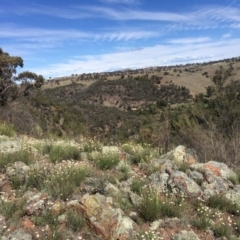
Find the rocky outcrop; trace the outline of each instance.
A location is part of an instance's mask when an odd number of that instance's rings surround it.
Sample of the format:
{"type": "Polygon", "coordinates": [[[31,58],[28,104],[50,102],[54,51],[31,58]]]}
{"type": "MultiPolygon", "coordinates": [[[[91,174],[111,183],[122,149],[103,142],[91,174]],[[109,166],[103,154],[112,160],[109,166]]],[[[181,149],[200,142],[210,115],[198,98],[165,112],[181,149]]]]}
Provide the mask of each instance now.
{"type": "MultiPolygon", "coordinates": [[[[157,232],[159,239],[179,240],[184,239],[190,240],[195,239],[215,239],[212,233],[206,232],[202,235],[185,220],[180,218],[164,217],[153,222],[143,222],[140,207],[144,199],[139,190],[133,190],[132,186],[135,180],[143,181],[141,187],[154,186],[162,201],[167,201],[167,197],[171,195],[172,206],[188,204],[191,199],[200,199],[201,203],[213,196],[219,194],[240,208],[240,185],[234,185],[229,179],[238,177],[226,164],[213,161],[200,163],[195,153],[183,146],[179,146],[168,153],[158,157],[151,158],[143,164],[150,169],[144,169],[143,165],[131,164],[131,156],[123,151],[119,146],[106,146],[92,154],[111,154],[118,155],[120,160],[117,166],[111,171],[102,171],[95,168],[92,174],[79,184],[76,190],[65,201],[60,198],[51,196],[51,192],[45,193],[46,189],[35,186],[21,193],[21,198],[25,198],[23,209],[24,216],[20,217],[18,226],[7,229],[11,224],[9,218],[0,212],[0,235],[4,233],[0,240],[21,239],[29,240],[37,237],[33,233],[41,232],[39,239],[44,236],[51,236],[55,232],[48,226],[39,226],[33,221],[51,212],[56,219],[57,230],[67,230],[72,239],[89,239],[87,235],[83,237],[85,229],[75,232],[67,227],[69,210],[82,216],[88,224],[84,227],[89,227],[95,239],[116,240],[139,239],[140,233],[146,236],[153,234],[147,230],[157,232]],[[117,177],[127,168],[128,176],[124,180],[117,177]],[[174,200],[181,199],[181,203],[174,200]],[[108,173],[112,174],[110,179],[108,173]],[[172,194],[161,194],[170,192],[172,194]],[[121,204],[117,201],[120,199],[121,204]]],[[[34,162],[28,166],[22,162],[16,162],[7,166],[0,174],[0,200],[10,204],[20,202],[20,198],[14,188],[13,178],[23,182],[33,170],[45,174],[53,174],[58,173],[51,170],[57,167],[45,155],[43,160],[34,162]]],[[[90,153],[82,152],[81,163],[93,169],[94,165],[88,157],[90,153]]]]}
{"type": "Polygon", "coordinates": [[[102,237],[102,239],[117,239],[122,240],[127,239],[134,234],[134,230],[136,230],[136,225],[132,219],[124,215],[123,211],[121,209],[113,207],[112,197],[106,197],[98,193],[94,195],[85,194],[80,201],[82,213],[86,216],[90,226],[97,235],[102,237]]]}

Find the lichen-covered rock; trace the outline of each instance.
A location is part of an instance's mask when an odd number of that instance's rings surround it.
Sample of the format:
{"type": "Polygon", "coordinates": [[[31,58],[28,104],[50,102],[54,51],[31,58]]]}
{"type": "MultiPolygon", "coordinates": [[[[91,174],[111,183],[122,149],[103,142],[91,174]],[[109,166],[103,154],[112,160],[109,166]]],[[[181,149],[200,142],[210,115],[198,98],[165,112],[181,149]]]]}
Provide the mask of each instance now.
{"type": "Polygon", "coordinates": [[[6,236],[4,236],[0,239],[3,240],[11,240],[15,239],[20,240],[32,240],[32,238],[31,234],[27,233],[24,229],[19,229],[15,230],[15,231],[11,233],[6,236]]]}
{"type": "Polygon", "coordinates": [[[17,161],[6,168],[6,174],[11,177],[14,176],[18,176],[19,179],[24,179],[28,173],[30,168],[24,163],[20,161],[17,161]]]}
{"type": "Polygon", "coordinates": [[[174,170],[178,170],[179,168],[177,164],[175,162],[168,159],[164,159],[160,158],[162,159],[152,159],[151,164],[154,167],[152,168],[157,170],[155,171],[158,171],[162,173],[170,173],[174,170]]]}
{"type": "Polygon", "coordinates": [[[171,151],[165,154],[160,158],[164,159],[168,159],[176,162],[177,163],[181,164],[182,163],[186,163],[190,165],[197,163],[197,157],[194,153],[194,152],[188,149],[184,146],[180,145],[171,151]]]}
{"type": "Polygon", "coordinates": [[[108,183],[104,189],[105,192],[111,195],[116,195],[120,193],[120,191],[117,187],[110,183],[108,183]]]}
{"type": "Polygon", "coordinates": [[[167,173],[156,172],[154,173],[149,176],[149,180],[150,180],[152,185],[154,185],[156,189],[160,192],[166,192],[168,190],[167,186],[169,177],[169,174],[167,173]]]}
{"type": "Polygon", "coordinates": [[[213,175],[211,173],[207,172],[204,177],[205,180],[203,181],[201,186],[205,196],[207,198],[211,196],[216,195],[227,192],[229,188],[232,188],[233,186],[231,182],[219,176],[213,175]]]}
{"type": "Polygon", "coordinates": [[[200,172],[212,174],[212,175],[220,177],[227,179],[236,174],[224,163],[222,163],[214,161],[210,161],[206,163],[199,163],[191,165],[191,169],[193,170],[200,171],[200,172]]]}
{"type": "Polygon", "coordinates": [[[198,236],[192,231],[187,231],[183,230],[182,232],[178,234],[173,237],[173,240],[199,240],[198,236]]]}
{"type": "Polygon", "coordinates": [[[192,198],[200,197],[203,193],[201,189],[197,183],[191,179],[187,177],[187,176],[184,172],[178,171],[176,171],[171,174],[169,179],[168,181],[168,185],[171,189],[173,193],[179,193],[184,195],[188,197],[194,197],[192,198]]]}
{"type": "Polygon", "coordinates": [[[129,197],[131,201],[134,206],[139,206],[142,200],[142,198],[137,194],[133,192],[129,192],[129,197]]]}
{"type": "Polygon", "coordinates": [[[21,224],[24,229],[29,230],[34,230],[35,229],[35,225],[30,219],[26,218],[25,220],[24,218],[21,224]]]}
{"type": "Polygon", "coordinates": [[[229,200],[231,203],[236,204],[240,209],[240,192],[237,192],[233,190],[229,190],[225,195],[226,198],[229,199],[229,200]]]}
{"type": "Polygon", "coordinates": [[[197,184],[201,184],[204,180],[204,178],[203,174],[196,171],[189,171],[188,173],[188,177],[195,181],[197,184]]]}
{"type": "Polygon", "coordinates": [[[29,215],[39,215],[45,208],[47,204],[47,195],[40,192],[32,196],[27,200],[25,209],[28,216],[29,215]]]}
{"type": "Polygon", "coordinates": [[[83,212],[87,219],[91,228],[93,229],[96,234],[104,239],[127,239],[133,233],[136,226],[133,220],[128,217],[124,215],[121,209],[114,208],[112,204],[112,198],[106,197],[102,195],[97,193],[98,194],[92,195],[87,194],[82,197],[81,201],[81,211],[83,212]]]}

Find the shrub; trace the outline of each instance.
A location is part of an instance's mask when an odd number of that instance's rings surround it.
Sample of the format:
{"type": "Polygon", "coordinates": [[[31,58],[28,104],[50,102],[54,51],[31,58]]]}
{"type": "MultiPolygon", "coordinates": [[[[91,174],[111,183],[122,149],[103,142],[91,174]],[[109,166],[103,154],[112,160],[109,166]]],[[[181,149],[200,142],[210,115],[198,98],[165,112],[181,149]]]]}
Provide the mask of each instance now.
{"type": "Polygon", "coordinates": [[[11,218],[16,210],[16,206],[14,202],[6,202],[2,200],[0,202],[0,213],[4,215],[4,216],[7,220],[11,218]]]}
{"type": "Polygon", "coordinates": [[[67,227],[71,229],[71,230],[75,232],[80,231],[83,227],[85,223],[85,219],[84,219],[83,215],[82,215],[79,213],[72,210],[68,210],[66,213],[66,221],[67,219],[66,223],[67,227]]]}
{"type": "Polygon", "coordinates": [[[3,123],[0,123],[0,135],[4,135],[10,137],[14,136],[15,132],[15,131],[12,125],[7,124],[3,123]]]}
{"type": "Polygon", "coordinates": [[[226,237],[227,239],[231,239],[232,232],[231,228],[227,225],[222,223],[218,223],[216,224],[212,227],[212,231],[213,230],[215,236],[218,237],[226,237]]]}
{"type": "Polygon", "coordinates": [[[209,207],[216,208],[220,210],[233,211],[234,208],[237,208],[236,204],[232,204],[225,196],[221,195],[213,195],[215,196],[211,196],[207,201],[207,204],[209,207]]]}
{"type": "Polygon", "coordinates": [[[116,154],[98,154],[100,155],[96,156],[94,160],[97,167],[102,170],[107,170],[111,169],[119,163],[119,156],[116,154]]]}
{"type": "Polygon", "coordinates": [[[119,170],[122,174],[121,178],[120,176],[120,181],[126,181],[129,177],[129,173],[130,169],[128,165],[126,164],[121,164],[121,167],[120,165],[119,170]]]}
{"type": "Polygon", "coordinates": [[[140,204],[139,207],[140,215],[147,221],[152,221],[156,220],[159,215],[160,205],[160,201],[157,190],[152,186],[151,185],[148,187],[146,187],[142,189],[141,194],[142,199],[140,204]]]}
{"type": "Polygon", "coordinates": [[[7,165],[15,162],[20,161],[28,165],[34,162],[34,154],[31,152],[30,151],[21,149],[21,150],[15,152],[9,153],[0,153],[0,169],[3,168],[5,168],[7,165]]]}
{"type": "Polygon", "coordinates": [[[197,216],[196,219],[195,218],[192,222],[192,225],[202,230],[205,230],[211,226],[210,219],[208,217],[204,216],[197,216]]]}
{"type": "Polygon", "coordinates": [[[42,154],[49,154],[49,156],[50,160],[54,163],[59,162],[63,160],[67,160],[71,159],[76,160],[80,160],[81,158],[81,151],[78,147],[74,146],[66,145],[55,145],[51,143],[48,143],[43,145],[39,148],[42,154]]]}
{"type": "Polygon", "coordinates": [[[36,216],[32,217],[32,219],[33,223],[37,226],[43,226],[48,225],[52,228],[57,226],[58,222],[57,223],[57,218],[56,214],[54,214],[51,210],[47,210],[40,215],[41,216],[36,216]]]}
{"type": "Polygon", "coordinates": [[[140,194],[142,189],[147,183],[148,182],[144,180],[139,178],[135,178],[132,180],[131,187],[131,191],[136,192],[134,193],[140,194]]]}
{"type": "Polygon", "coordinates": [[[57,171],[48,176],[47,177],[43,187],[47,192],[49,194],[53,197],[55,198],[59,198],[62,200],[66,200],[76,189],[89,173],[88,169],[83,169],[71,167],[68,167],[58,172],[59,171],[57,171]]]}

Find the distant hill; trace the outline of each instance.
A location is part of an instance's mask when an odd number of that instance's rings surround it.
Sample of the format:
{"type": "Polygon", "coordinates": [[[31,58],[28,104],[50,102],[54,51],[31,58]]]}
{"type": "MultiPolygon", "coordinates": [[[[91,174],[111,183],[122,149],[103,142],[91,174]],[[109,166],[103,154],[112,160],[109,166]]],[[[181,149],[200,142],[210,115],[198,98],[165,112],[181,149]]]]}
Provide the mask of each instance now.
{"type": "Polygon", "coordinates": [[[165,85],[174,84],[188,88],[193,96],[200,93],[205,93],[206,87],[212,85],[211,79],[215,72],[219,67],[220,65],[226,68],[233,68],[231,79],[236,80],[240,79],[240,59],[238,56],[237,58],[225,59],[224,60],[201,63],[172,66],[160,67],[150,67],[142,69],[133,70],[127,69],[123,71],[96,73],[75,74],[71,76],[49,79],[45,84],[43,88],[46,89],[51,88],[55,88],[61,86],[65,86],[74,83],[82,85],[86,88],[88,87],[100,79],[105,80],[109,80],[126,79],[133,78],[139,76],[147,75],[150,80],[153,75],[161,79],[161,85],[165,85]]]}

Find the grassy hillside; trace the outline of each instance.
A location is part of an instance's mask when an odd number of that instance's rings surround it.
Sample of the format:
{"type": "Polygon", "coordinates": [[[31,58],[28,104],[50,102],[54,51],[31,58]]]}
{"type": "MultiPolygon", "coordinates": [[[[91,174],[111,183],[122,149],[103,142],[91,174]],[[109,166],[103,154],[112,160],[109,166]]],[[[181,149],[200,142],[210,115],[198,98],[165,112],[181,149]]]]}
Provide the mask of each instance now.
{"type": "Polygon", "coordinates": [[[40,137],[51,136],[70,138],[78,138],[82,136],[86,136],[106,142],[120,143],[131,140],[141,143],[149,143],[165,152],[180,144],[184,144],[189,147],[193,147],[204,161],[212,158],[235,165],[239,163],[239,148],[240,144],[239,133],[240,120],[239,95],[239,81],[235,81],[239,75],[239,59],[232,59],[220,62],[171,67],[165,68],[163,67],[111,73],[89,74],[69,77],[71,84],[66,84],[68,80],[59,80],[58,85],[53,85],[56,80],[52,80],[53,87],[47,87],[52,83],[47,83],[42,90],[36,89],[29,96],[20,98],[9,105],[1,108],[1,119],[13,125],[18,132],[40,137]],[[186,82],[192,90],[185,86],[179,85],[169,79],[174,76],[186,82]],[[204,81],[194,84],[199,76],[209,82],[205,85],[204,81]],[[202,91],[196,91],[198,84],[203,84],[202,91]],[[191,92],[200,92],[199,94],[191,95],[191,92]],[[186,76],[191,76],[191,82],[186,76]],[[219,69],[219,65],[224,66],[219,69]],[[194,91],[192,86],[196,86],[194,91]]]}

